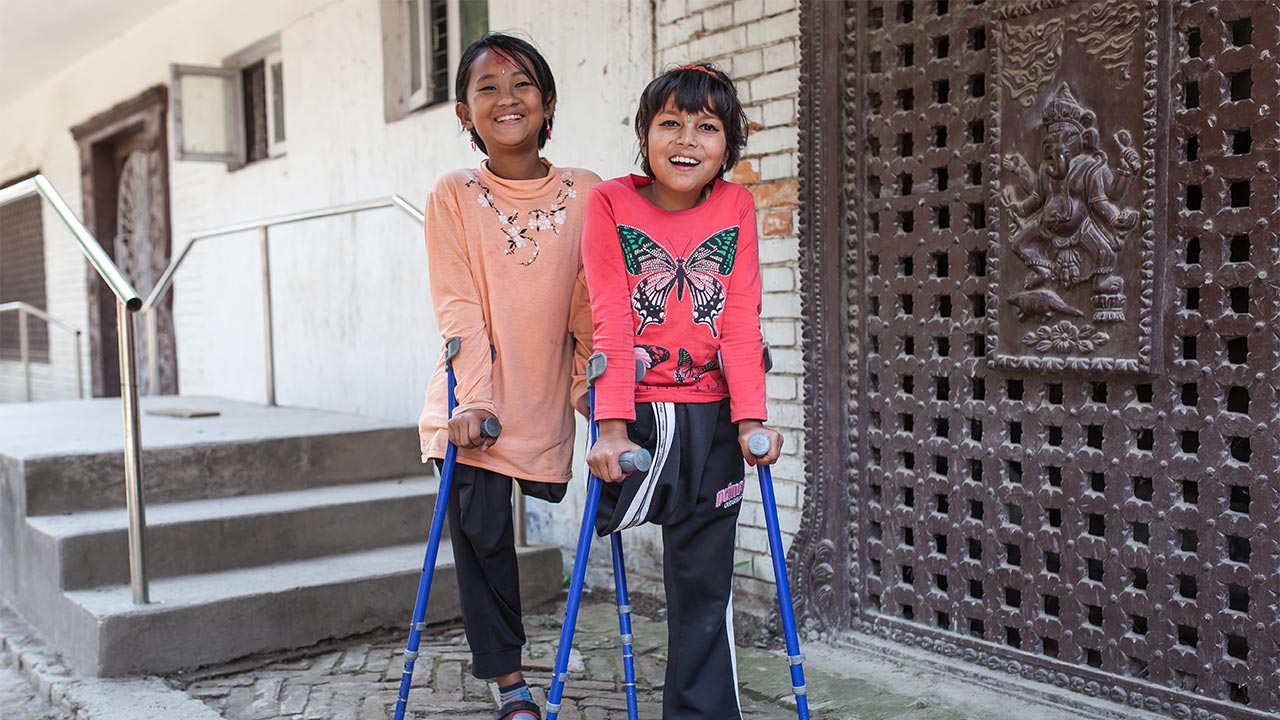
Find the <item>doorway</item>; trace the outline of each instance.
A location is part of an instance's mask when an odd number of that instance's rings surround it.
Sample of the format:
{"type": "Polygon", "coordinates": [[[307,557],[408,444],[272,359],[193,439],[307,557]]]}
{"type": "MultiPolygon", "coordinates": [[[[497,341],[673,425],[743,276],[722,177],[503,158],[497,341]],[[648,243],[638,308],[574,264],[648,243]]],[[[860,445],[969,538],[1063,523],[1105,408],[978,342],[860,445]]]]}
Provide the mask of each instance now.
{"type": "MultiPolygon", "coordinates": [[[[80,148],[85,223],[144,299],[171,259],[169,197],[167,121],[167,88],[159,85],[71,129],[80,148]]],[[[115,309],[115,297],[91,270],[87,276],[91,373],[93,396],[118,396],[120,392],[115,309]]],[[[156,309],[156,338],[149,338],[143,316],[135,316],[139,391],[147,395],[152,388],[151,367],[156,367],[158,394],[178,393],[176,349],[171,294],[156,309]]]]}

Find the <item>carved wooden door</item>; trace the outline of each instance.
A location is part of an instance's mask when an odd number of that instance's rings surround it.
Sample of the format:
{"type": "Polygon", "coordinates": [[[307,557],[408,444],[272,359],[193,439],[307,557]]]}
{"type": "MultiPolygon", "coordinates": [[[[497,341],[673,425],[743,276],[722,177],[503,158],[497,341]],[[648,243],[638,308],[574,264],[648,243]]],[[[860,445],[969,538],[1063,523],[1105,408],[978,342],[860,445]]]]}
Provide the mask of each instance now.
{"type": "MultiPolygon", "coordinates": [[[[1280,3],[1270,0],[1175,2],[1149,0],[974,2],[969,0],[847,1],[837,11],[811,3],[808,18],[839,14],[840,49],[809,60],[808,71],[844,90],[838,111],[807,97],[809,140],[841,147],[841,194],[823,196],[817,169],[802,197],[840,215],[839,233],[810,235],[801,248],[840,266],[838,272],[807,264],[811,391],[832,380],[843,384],[847,424],[837,428],[824,396],[811,397],[811,427],[832,446],[809,450],[810,467],[819,467],[795,549],[804,620],[831,628],[831,617],[912,644],[1177,717],[1264,718],[1280,711],[1280,507],[1277,385],[1280,381],[1280,253],[1276,170],[1280,154],[1280,3]],[[848,503],[838,528],[815,503],[848,503]],[[851,569],[848,589],[836,582],[824,564],[851,569]],[[834,371],[820,368],[821,359],[841,358],[853,351],[834,371]],[[843,122],[827,129],[814,119],[825,112],[843,122]]],[[[828,221],[811,214],[810,233],[828,221]]]]}

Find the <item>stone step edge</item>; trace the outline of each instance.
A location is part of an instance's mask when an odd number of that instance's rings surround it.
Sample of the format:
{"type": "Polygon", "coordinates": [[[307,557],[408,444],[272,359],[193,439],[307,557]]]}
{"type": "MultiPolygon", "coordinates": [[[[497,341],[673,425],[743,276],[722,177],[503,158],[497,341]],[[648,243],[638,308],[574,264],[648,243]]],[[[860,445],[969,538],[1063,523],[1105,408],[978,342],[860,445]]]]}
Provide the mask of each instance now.
{"type": "MultiPolygon", "coordinates": [[[[352,504],[338,496],[357,488],[366,487],[385,489],[403,487],[403,491],[363,498],[357,502],[376,501],[391,497],[432,496],[437,494],[439,480],[433,475],[415,475],[337,485],[322,485],[311,488],[150,504],[146,507],[148,528],[174,526],[193,522],[245,518],[335,507],[352,504]],[[216,511],[200,514],[200,509],[217,506],[216,511]],[[291,499],[302,500],[295,503],[283,502],[291,499]],[[265,510],[258,506],[269,505],[265,510]]],[[[27,516],[25,521],[34,530],[55,539],[66,539],[127,530],[127,510],[118,508],[73,511],[65,513],[27,516]]]]}
{"type": "Polygon", "coordinates": [[[131,720],[171,720],[176,717],[188,720],[223,720],[219,714],[199,700],[171,687],[160,677],[148,676],[124,679],[107,679],[83,678],[75,674],[26,622],[4,603],[0,601],[0,650],[30,683],[39,697],[78,720],[116,720],[120,715],[111,708],[127,701],[131,710],[131,720]]]}

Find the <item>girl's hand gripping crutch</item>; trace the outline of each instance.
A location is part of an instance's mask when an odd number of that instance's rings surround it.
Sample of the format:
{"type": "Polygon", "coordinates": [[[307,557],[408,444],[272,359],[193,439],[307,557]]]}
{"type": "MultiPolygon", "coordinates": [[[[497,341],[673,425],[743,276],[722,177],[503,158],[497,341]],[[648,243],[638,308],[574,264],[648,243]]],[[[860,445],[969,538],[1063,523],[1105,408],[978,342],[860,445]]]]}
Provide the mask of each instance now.
{"type": "MultiPolygon", "coordinates": [[[[404,667],[394,715],[395,720],[403,720],[407,704],[408,695],[422,633],[426,628],[425,617],[428,600],[450,493],[453,473],[456,465],[457,447],[449,441],[441,471],[441,479],[432,516],[428,542],[420,581],[413,611],[410,634],[406,645],[404,667]]],[[[446,366],[448,415],[452,418],[457,403],[455,395],[456,382],[452,361],[460,353],[461,339],[453,336],[445,343],[445,362],[446,366]]],[[[489,417],[484,420],[481,426],[481,436],[495,439],[501,433],[501,426],[495,418],[489,417]]]]}
{"type": "MultiPolygon", "coordinates": [[[[803,669],[804,655],[800,652],[782,542],[778,525],[777,507],[773,489],[770,466],[762,464],[757,464],[770,548],[791,675],[793,690],[796,698],[798,717],[802,720],[809,720],[806,684],[803,669]]],[[[761,457],[767,455],[772,447],[767,434],[758,432],[750,436],[747,447],[754,456],[761,457]]]]}
{"type": "MultiPolygon", "coordinates": [[[[588,492],[577,545],[566,608],[551,685],[548,691],[546,720],[557,720],[562,702],[564,685],[568,678],[568,665],[585,576],[593,529],[600,498],[602,481],[589,472],[588,479],[588,492]]],[[[624,677],[628,708],[628,719],[634,720],[638,717],[637,708],[630,614],[628,602],[620,534],[615,532],[611,537],[620,629],[623,645],[624,677]]],[[[598,438],[598,428],[595,421],[595,380],[604,374],[608,361],[603,353],[595,353],[589,358],[587,372],[590,406],[590,441],[593,445],[598,438]]],[[[642,448],[633,452],[622,453],[619,462],[624,473],[628,474],[637,470],[646,471],[652,466],[652,457],[648,451],[642,448]]],[[[643,377],[647,367],[637,361],[637,381],[643,377]]]]}

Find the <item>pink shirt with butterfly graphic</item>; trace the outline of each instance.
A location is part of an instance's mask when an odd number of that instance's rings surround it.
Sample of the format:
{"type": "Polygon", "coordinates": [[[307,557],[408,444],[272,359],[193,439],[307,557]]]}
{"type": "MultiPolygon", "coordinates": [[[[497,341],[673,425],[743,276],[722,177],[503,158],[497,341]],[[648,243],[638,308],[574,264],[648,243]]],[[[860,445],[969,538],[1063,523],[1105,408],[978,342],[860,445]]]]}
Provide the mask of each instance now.
{"type": "Polygon", "coordinates": [[[654,181],[645,176],[631,175],[596,184],[588,199],[582,238],[583,260],[591,302],[595,350],[606,354],[609,368],[596,385],[596,419],[635,420],[635,402],[715,402],[729,397],[731,420],[767,420],[763,343],[760,326],[761,281],[754,201],[746,187],[717,179],[707,200],[690,210],[671,212],[657,207],[637,191],[654,181]],[[638,358],[648,367],[644,378],[637,384],[632,371],[638,358]]]}

